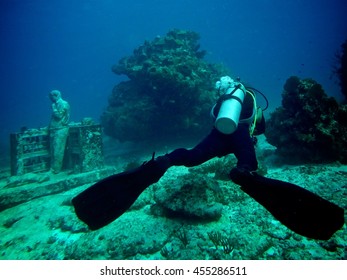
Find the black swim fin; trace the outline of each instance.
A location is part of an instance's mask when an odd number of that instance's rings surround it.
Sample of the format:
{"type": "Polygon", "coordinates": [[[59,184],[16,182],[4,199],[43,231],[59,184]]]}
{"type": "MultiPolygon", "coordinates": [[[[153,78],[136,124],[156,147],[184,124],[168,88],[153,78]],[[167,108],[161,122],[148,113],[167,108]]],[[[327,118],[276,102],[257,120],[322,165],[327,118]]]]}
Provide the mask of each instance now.
{"type": "Polygon", "coordinates": [[[152,159],[137,168],[114,175],[108,177],[98,182],[82,192],[72,199],[72,203],[79,218],[88,225],[90,229],[95,230],[105,226],[113,221],[126,212],[135,201],[146,188],[155,183],[161,178],[169,167],[169,161],[164,157],[154,160],[154,153],[152,159]]]}
{"type": "Polygon", "coordinates": [[[344,225],[344,210],[340,207],[303,188],[296,185],[278,180],[266,178],[255,173],[241,172],[236,168],[231,171],[230,176],[233,181],[241,186],[241,189],[262,205],[277,219],[283,224],[293,231],[309,238],[324,240],[330,239],[332,235],[344,225]]]}

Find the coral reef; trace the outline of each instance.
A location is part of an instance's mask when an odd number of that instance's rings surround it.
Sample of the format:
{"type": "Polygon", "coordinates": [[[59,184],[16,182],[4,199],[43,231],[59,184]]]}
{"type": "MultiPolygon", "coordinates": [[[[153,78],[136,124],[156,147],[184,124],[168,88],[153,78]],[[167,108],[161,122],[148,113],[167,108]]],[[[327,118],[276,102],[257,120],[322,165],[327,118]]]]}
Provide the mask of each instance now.
{"type": "Polygon", "coordinates": [[[337,75],[339,80],[339,84],[341,89],[341,91],[344,96],[346,101],[347,101],[347,40],[341,45],[341,49],[340,51],[336,56],[336,57],[338,61],[338,65],[335,70],[335,72],[337,75]]]}
{"type": "Polygon", "coordinates": [[[282,156],[286,157],[286,161],[297,162],[326,162],[338,160],[346,164],[347,160],[347,119],[347,106],[339,104],[333,97],[328,97],[324,91],[320,84],[311,79],[300,79],[292,75],[286,82],[284,86],[284,91],[282,95],[282,106],[276,109],[271,115],[267,125],[267,130],[265,134],[269,143],[277,147],[277,153],[282,156]]]}
{"type": "Polygon", "coordinates": [[[177,140],[190,138],[194,140],[200,138],[210,127],[209,111],[214,101],[214,83],[220,76],[229,73],[222,65],[208,63],[203,59],[206,52],[200,49],[199,41],[199,34],[194,32],[175,29],[169,32],[163,37],[158,36],[151,42],[145,41],[143,45],[135,49],[132,56],[122,58],[112,69],[115,74],[128,76],[129,81],[122,82],[115,86],[109,100],[109,105],[101,117],[102,123],[105,128],[105,133],[122,141],[167,141],[173,138],[177,140]]]}

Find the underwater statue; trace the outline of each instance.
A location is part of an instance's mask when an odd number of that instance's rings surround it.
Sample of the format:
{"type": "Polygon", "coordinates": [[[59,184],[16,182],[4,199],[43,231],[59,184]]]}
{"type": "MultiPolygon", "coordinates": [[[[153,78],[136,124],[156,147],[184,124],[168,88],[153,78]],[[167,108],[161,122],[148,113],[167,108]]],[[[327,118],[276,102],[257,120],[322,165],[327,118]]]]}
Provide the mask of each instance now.
{"type": "Polygon", "coordinates": [[[60,172],[62,168],[63,164],[65,150],[67,139],[69,133],[69,129],[68,124],[70,116],[70,106],[68,102],[62,99],[60,90],[53,90],[49,93],[49,97],[52,102],[52,114],[50,123],[49,128],[50,141],[51,163],[51,171],[56,174],[60,172]]]}

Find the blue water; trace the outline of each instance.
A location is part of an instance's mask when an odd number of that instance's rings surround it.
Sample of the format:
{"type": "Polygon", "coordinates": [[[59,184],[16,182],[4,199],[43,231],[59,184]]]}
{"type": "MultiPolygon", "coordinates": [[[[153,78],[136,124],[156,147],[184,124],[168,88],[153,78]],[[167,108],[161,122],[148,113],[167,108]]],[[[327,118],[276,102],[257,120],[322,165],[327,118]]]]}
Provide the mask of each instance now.
{"type": "MultiPolygon", "coordinates": [[[[208,51],[206,59],[215,63],[223,63],[244,81],[266,94],[270,103],[270,111],[281,105],[282,88],[287,78],[294,75],[304,78],[310,77],[322,84],[327,94],[342,100],[336,78],[332,75],[336,52],[347,38],[347,0],[109,0],[0,0],[0,170],[3,175],[3,165],[9,170],[9,134],[20,130],[22,126],[33,128],[47,126],[51,113],[51,103],[47,94],[53,89],[59,89],[72,108],[71,121],[77,122],[86,117],[92,117],[97,121],[107,105],[113,87],[127,77],[115,75],[110,69],[121,57],[132,55],[133,50],[144,43],[175,28],[195,31],[201,35],[201,49],[208,51]]],[[[330,242],[317,242],[295,235],[278,222],[260,205],[236,189],[222,183],[223,201],[230,202],[223,210],[223,216],[219,222],[186,224],[190,243],[186,249],[172,233],[183,226],[181,220],[162,217],[154,211],[152,217],[148,214],[149,204],[157,196],[154,192],[140,200],[135,208],[107,228],[101,230],[101,234],[87,232],[78,221],[69,201],[86,186],[74,187],[58,194],[41,197],[42,193],[51,194],[56,185],[63,187],[66,182],[76,184],[73,175],[68,181],[64,174],[56,175],[39,174],[35,180],[48,184],[38,184],[38,190],[33,187],[30,197],[40,197],[3,210],[0,216],[1,231],[0,259],[113,259],[134,258],[164,259],[163,248],[171,249],[176,259],[219,259],[346,259],[346,229],[341,230],[330,242]],[[222,255],[221,248],[213,252],[213,245],[206,235],[213,230],[228,232],[235,242],[235,254],[222,255]]],[[[281,169],[272,169],[269,175],[274,178],[299,184],[343,207],[346,205],[346,165],[334,164],[329,165],[309,166],[287,166],[281,169]]],[[[7,181],[2,193],[3,197],[18,196],[18,192],[28,193],[26,186],[14,176],[7,181]]],[[[162,181],[160,187],[172,187],[172,182],[181,182],[177,174],[187,175],[186,170],[182,170],[162,181]]],[[[218,169],[220,164],[214,161],[210,169],[218,169]]],[[[117,171],[124,167],[118,164],[117,171]]],[[[272,151],[265,150],[264,155],[272,151]]]]}
{"type": "Polygon", "coordinates": [[[111,72],[112,65],[117,63],[120,58],[132,54],[133,49],[158,35],[164,35],[171,29],[176,28],[197,31],[201,36],[201,48],[208,51],[207,60],[224,63],[231,69],[233,74],[242,78],[264,92],[270,100],[270,110],[280,105],[282,88],[285,81],[290,75],[297,75],[302,78],[310,77],[322,84],[327,94],[341,98],[338,85],[332,75],[335,53],[347,38],[347,2],[343,0],[277,0],[213,0],[121,0],[0,0],[0,30],[1,34],[0,55],[0,93],[1,114],[0,129],[0,143],[7,143],[9,132],[17,132],[23,125],[31,128],[46,126],[50,117],[50,102],[47,94],[53,89],[60,89],[64,98],[70,102],[72,109],[71,121],[79,121],[88,115],[98,121],[114,85],[126,77],[117,76],[111,72]]]}

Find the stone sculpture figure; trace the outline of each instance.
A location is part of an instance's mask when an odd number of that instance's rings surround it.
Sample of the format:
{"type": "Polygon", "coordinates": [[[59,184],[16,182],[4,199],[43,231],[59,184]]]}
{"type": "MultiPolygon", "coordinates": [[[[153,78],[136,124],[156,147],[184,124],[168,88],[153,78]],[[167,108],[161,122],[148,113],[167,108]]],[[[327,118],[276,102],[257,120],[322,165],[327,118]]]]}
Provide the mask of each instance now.
{"type": "Polygon", "coordinates": [[[66,144],[69,131],[69,126],[68,126],[70,115],[70,106],[68,102],[62,99],[60,90],[52,90],[49,95],[49,97],[52,102],[52,114],[50,123],[49,127],[50,139],[51,165],[51,171],[56,174],[60,172],[62,169],[66,144]]]}

